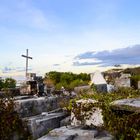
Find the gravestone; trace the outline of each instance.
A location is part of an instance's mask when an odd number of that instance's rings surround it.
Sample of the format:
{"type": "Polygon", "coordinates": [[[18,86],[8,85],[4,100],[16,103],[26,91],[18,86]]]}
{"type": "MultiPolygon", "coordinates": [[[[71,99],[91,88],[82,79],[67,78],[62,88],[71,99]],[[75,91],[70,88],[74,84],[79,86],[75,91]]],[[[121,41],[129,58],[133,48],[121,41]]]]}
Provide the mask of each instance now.
{"type": "Polygon", "coordinates": [[[107,92],[107,83],[104,78],[102,74],[100,73],[102,72],[96,71],[95,73],[91,73],[90,75],[91,81],[91,85],[94,85],[98,93],[99,92],[107,92]]]}
{"type": "Polygon", "coordinates": [[[121,76],[115,80],[115,86],[118,87],[131,87],[131,83],[130,79],[131,75],[129,74],[121,74],[121,76]]]}

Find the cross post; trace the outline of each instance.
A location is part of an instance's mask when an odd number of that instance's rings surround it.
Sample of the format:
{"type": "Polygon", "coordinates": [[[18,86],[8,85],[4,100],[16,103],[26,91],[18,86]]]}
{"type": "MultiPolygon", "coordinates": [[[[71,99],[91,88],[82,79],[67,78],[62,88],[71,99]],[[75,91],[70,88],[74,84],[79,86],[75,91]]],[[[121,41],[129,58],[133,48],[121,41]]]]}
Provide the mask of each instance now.
{"type": "Polygon", "coordinates": [[[32,57],[28,56],[28,49],[26,49],[26,55],[21,55],[21,56],[26,58],[26,72],[25,75],[27,79],[28,67],[28,59],[32,59],[32,57]]]}

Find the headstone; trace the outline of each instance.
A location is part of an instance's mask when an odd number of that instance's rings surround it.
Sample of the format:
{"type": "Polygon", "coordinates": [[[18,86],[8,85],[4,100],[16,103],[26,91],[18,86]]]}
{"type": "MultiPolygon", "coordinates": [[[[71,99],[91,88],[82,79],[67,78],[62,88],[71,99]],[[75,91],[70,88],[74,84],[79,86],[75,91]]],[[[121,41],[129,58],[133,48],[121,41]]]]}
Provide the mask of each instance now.
{"type": "Polygon", "coordinates": [[[27,73],[27,81],[33,81],[36,76],[36,73],[27,73]]]}
{"type": "Polygon", "coordinates": [[[27,81],[26,84],[27,82],[27,87],[28,91],[27,89],[28,93],[28,94],[33,95],[37,94],[37,82],[35,81],[27,81]]]}
{"type": "Polygon", "coordinates": [[[121,74],[120,78],[117,78],[115,81],[115,86],[118,87],[131,87],[131,83],[130,79],[131,75],[129,74],[121,74]]]}
{"type": "Polygon", "coordinates": [[[91,81],[91,85],[94,85],[95,86],[97,91],[100,92],[107,92],[107,83],[104,78],[102,74],[100,73],[102,72],[96,71],[95,73],[91,73],[90,75],[91,81]]]}

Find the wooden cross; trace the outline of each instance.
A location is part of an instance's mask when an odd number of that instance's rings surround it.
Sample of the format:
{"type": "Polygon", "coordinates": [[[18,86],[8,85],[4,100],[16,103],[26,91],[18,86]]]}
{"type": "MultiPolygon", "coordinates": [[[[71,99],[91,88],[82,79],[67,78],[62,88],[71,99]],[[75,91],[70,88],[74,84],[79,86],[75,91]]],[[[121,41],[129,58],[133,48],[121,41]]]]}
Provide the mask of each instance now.
{"type": "Polygon", "coordinates": [[[26,58],[26,72],[25,75],[27,79],[28,67],[28,59],[32,59],[32,57],[28,56],[28,49],[26,49],[26,55],[21,55],[21,56],[26,58]]]}

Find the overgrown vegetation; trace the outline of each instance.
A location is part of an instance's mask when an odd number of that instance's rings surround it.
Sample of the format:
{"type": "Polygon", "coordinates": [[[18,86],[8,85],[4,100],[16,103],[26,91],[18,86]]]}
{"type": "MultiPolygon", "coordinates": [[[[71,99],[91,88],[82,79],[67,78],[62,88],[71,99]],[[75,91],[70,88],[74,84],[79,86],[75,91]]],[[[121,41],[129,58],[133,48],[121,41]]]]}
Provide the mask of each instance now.
{"type": "Polygon", "coordinates": [[[0,90],[3,89],[11,88],[15,88],[16,86],[16,80],[12,78],[7,78],[5,79],[0,79],[0,90]]]}
{"type": "Polygon", "coordinates": [[[0,98],[0,140],[11,140],[15,137],[16,137],[20,140],[31,140],[31,137],[27,129],[26,124],[27,123],[22,123],[24,122],[20,119],[18,113],[14,111],[14,107],[15,103],[14,104],[14,99],[10,98],[9,97],[8,95],[6,98],[0,98]]]}
{"type": "Polygon", "coordinates": [[[72,90],[74,87],[78,86],[87,85],[90,79],[90,78],[89,74],[84,73],[76,74],[69,72],[60,72],[52,71],[48,73],[46,73],[44,80],[46,84],[47,82],[47,86],[50,86],[48,85],[52,86],[54,85],[58,90],[62,88],[60,87],[63,87],[68,90],[72,90]]]}
{"type": "Polygon", "coordinates": [[[136,90],[138,87],[138,81],[140,81],[140,73],[139,75],[135,75],[131,76],[131,86],[133,86],[136,90]]]}
{"type": "MultiPolygon", "coordinates": [[[[95,93],[90,93],[94,91],[90,91],[89,90],[90,94],[86,93],[83,93],[78,96],[77,99],[72,100],[69,105],[68,109],[70,110],[75,105],[75,101],[82,98],[83,99],[94,99],[98,101],[98,103],[94,106],[101,108],[103,116],[104,124],[102,129],[104,129],[108,131],[112,134],[114,135],[117,140],[139,140],[140,138],[140,113],[126,111],[124,110],[116,110],[111,104],[113,101],[121,99],[132,98],[140,97],[140,90],[135,90],[131,88],[121,88],[111,93],[105,94],[98,94],[94,92],[95,93]]],[[[81,119],[81,117],[85,118],[82,116],[78,115],[78,111],[77,114],[77,119],[81,119]]],[[[90,106],[88,107],[90,107],[89,109],[92,107],[90,106]]]]}

